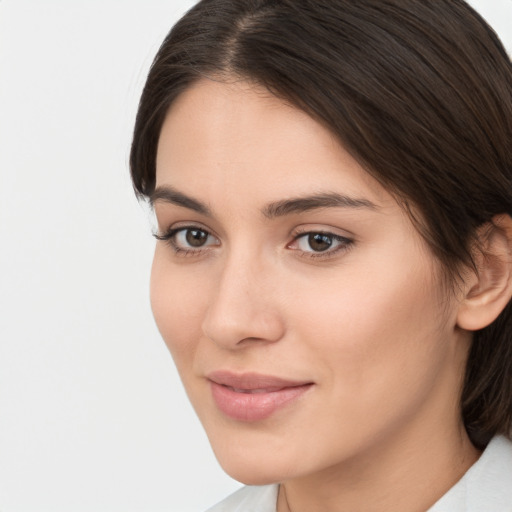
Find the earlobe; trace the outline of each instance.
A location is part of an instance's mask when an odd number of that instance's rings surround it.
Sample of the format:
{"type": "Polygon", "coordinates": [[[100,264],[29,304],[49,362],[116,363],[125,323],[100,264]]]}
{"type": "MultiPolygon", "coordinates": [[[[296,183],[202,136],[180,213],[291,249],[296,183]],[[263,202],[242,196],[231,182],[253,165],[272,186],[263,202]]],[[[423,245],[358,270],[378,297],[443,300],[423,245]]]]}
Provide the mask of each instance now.
{"type": "Polygon", "coordinates": [[[499,315],[511,299],[512,295],[512,218],[508,215],[504,214],[497,216],[489,223],[482,227],[479,240],[480,246],[474,257],[477,265],[478,273],[473,272],[466,282],[466,294],[459,307],[457,318],[457,324],[460,328],[471,331],[479,330],[491,324],[499,315]]]}

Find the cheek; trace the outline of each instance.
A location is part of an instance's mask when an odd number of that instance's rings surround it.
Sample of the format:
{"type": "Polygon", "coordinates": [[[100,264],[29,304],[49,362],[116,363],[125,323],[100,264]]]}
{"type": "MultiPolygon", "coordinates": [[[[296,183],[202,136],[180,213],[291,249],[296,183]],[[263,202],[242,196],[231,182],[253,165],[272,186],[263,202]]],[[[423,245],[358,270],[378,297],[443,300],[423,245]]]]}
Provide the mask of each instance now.
{"type": "Polygon", "coordinates": [[[156,248],[151,271],[150,290],[151,307],[158,328],[179,370],[184,363],[192,358],[201,335],[201,327],[208,300],[208,295],[201,283],[196,281],[190,273],[184,272],[169,262],[164,248],[156,248]]]}
{"type": "Polygon", "coordinates": [[[404,382],[408,382],[411,390],[431,380],[441,364],[448,346],[445,342],[449,335],[436,281],[433,277],[432,265],[426,262],[413,266],[397,258],[387,260],[383,257],[378,265],[363,264],[359,267],[352,266],[349,272],[340,271],[338,275],[316,293],[296,293],[296,319],[297,333],[309,344],[310,356],[322,361],[322,367],[327,369],[326,380],[341,393],[351,393],[356,389],[359,402],[366,396],[369,401],[381,396],[381,390],[392,392],[404,390],[404,382]]]}

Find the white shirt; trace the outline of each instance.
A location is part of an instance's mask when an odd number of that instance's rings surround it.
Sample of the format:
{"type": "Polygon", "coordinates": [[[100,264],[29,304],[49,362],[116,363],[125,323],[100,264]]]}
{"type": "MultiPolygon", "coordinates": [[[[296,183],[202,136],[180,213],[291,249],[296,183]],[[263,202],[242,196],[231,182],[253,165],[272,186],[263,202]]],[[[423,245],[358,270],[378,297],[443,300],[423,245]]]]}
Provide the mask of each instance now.
{"type": "MultiPolygon", "coordinates": [[[[466,473],[456,485],[452,488],[426,512],[512,512],[512,442],[501,436],[497,436],[491,441],[479,459],[466,473]]],[[[211,508],[206,512],[276,512],[278,484],[263,486],[247,486],[240,489],[215,506],[211,508]]]]}

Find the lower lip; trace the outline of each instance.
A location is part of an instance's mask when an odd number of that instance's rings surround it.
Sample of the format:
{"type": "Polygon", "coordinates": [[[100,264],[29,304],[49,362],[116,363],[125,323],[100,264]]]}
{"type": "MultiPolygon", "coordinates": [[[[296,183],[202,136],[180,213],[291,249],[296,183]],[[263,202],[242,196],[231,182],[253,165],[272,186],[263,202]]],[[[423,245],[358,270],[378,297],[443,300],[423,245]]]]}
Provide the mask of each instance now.
{"type": "Polygon", "coordinates": [[[312,384],[291,387],[287,387],[270,391],[249,393],[239,392],[211,381],[211,387],[213,398],[219,410],[227,416],[238,421],[249,422],[261,421],[271,416],[274,412],[300,397],[311,388],[312,384]]]}

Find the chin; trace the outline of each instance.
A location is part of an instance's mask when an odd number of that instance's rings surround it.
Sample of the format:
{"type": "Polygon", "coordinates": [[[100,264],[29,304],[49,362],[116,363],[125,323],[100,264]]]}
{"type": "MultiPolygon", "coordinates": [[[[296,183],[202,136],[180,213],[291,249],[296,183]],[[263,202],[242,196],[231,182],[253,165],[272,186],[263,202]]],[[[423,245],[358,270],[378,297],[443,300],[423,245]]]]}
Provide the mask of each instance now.
{"type": "Polygon", "coordinates": [[[285,461],[279,456],[279,452],[266,456],[265,450],[261,450],[257,455],[252,454],[239,447],[239,453],[233,453],[233,449],[228,453],[219,453],[215,452],[217,459],[223,470],[232,478],[246,485],[265,485],[277,483],[287,480],[296,474],[296,467],[294,472],[291,465],[287,465],[285,461]]]}
{"type": "Polygon", "coordinates": [[[256,466],[248,461],[246,460],[238,465],[220,463],[223,470],[232,478],[246,485],[257,486],[279,483],[287,479],[288,478],[283,478],[283,474],[275,471],[275,468],[270,468],[263,466],[256,466]]]}

